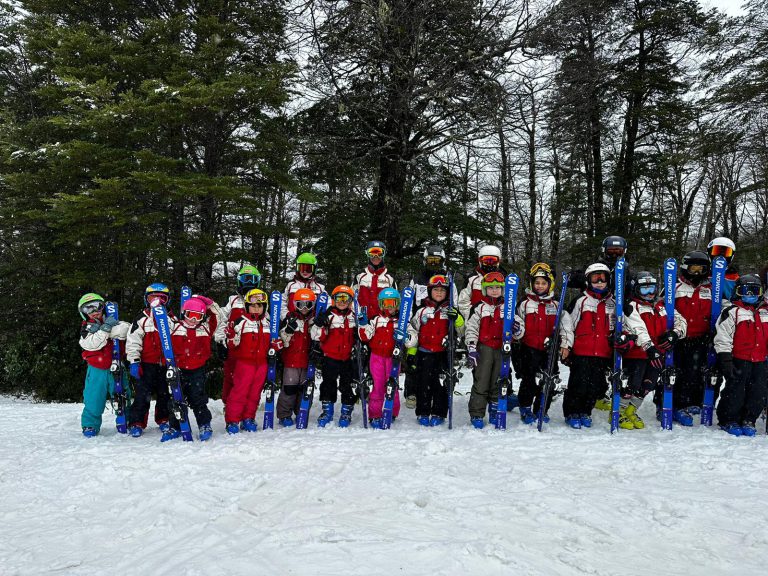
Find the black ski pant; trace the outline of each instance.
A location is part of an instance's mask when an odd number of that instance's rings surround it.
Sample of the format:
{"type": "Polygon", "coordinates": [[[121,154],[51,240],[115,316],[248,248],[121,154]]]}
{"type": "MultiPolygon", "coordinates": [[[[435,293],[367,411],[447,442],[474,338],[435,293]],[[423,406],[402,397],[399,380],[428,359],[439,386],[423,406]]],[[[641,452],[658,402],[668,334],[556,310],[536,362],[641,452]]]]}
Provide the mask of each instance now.
{"type": "Polygon", "coordinates": [[[682,339],[675,347],[674,356],[677,369],[677,376],[673,390],[673,404],[676,409],[684,409],[693,406],[701,406],[704,393],[704,380],[709,336],[682,339]]]}
{"type": "Polygon", "coordinates": [[[597,400],[604,397],[606,385],[606,376],[611,360],[607,358],[580,356],[571,354],[569,358],[570,362],[570,375],[567,388],[564,395],[563,404],[563,413],[566,418],[572,415],[583,414],[591,414],[597,400]]]}
{"type": "Polygon", "coordinates": [[[441,374],[447,371],[447,353],[443,351],[434,353],[419,350],[417,354],[417,371],[416,376],[417,384],[416,391],[417,399],[416,416],[428,416],[432,415],[445,418],[448,411],[448,387],[441,380],[441,374]]]}
{"type": "MultiPolygon", "coordinates": [[[[169,421],[170,416],[170,394],[166,378],[166,369],[162,365],[141,362],[142,377],[135,381],[135,397],[130,409],[129,420],[129,426],[137,425],[146,429],[152,394],[154,393],[157,399],[154,414],[155,421],[158,425],[169,421]]],[[[176,424],[174,417],[171,425],[176,424]]]]}
{"type": "Polygon", "coordinates": [[[196,369],[190,370],[181,369],[180,372],[183,392],[186,399],[195,416],[198,426],[210,425],[212,417],[211,413],[207,406],[208,400],[208,396],[206,390],[206,374],[205,367],[201,367],[196,369]]]}
{"type": "MultiPolygon", "coordinates": [[[[639,408],[643,400],[648,393],[657,391],[659,385],[661,370],[653,367],[647,359],[633,359],[629,358],[622,361],[622,365],[623,379],[626,383],[626,389],[622,391],[622,396],[621,405],[625,407],[630,403],[639,408]]],[[[657,406],[661,406],[661,395],[654,393],[654,402],[657,406]]]]}
{"type": "MultiPolygon", "coordinates": [[[[536,374],[547,370],[548,357],[545,351],[532,348],[526,345],[521,345],[518,350],[518,371],[521,381],[518,397],[520,407],[530,407],[533,403],[533,412],[538,413],[540,405],[541,387],[536,374]]],[[[550,389],[544,413],[549,411],[556,390],[550,389]]],[[[553,376],[559,375],[559,367],[556,361],[553,367],[553,376]]]]}
{"type": "Polygon", "coordinates": [[[354,405],[357,398],[352,389],[352,382],[358,366],[351,359],[342,361],[333,359],[329,357],[325,357],[322,372],[322,380],[320,384],[320,401],[336,403],[337,397],[337,382],[338,384],[338,389],[341,393],[342,404],[350,405],[354,405]]]}
{"type": "Polygon", "coordinates": [[[744,360],[733,359],[733,377],[726,380],[717,409],[718,422],[723,425],[731,423],[748,423],[754,426],[755,422],[766,406],[766,397],[768,389],[768,365],[765,361],[761,362],[752,362],[744,360]]]}

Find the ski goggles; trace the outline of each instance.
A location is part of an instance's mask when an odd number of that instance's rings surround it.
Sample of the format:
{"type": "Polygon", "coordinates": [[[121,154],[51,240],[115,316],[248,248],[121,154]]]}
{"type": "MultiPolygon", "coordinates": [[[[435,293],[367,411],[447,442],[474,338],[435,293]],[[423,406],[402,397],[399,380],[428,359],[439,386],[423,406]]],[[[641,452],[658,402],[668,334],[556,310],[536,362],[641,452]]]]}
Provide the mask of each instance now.
{"type": "Polygon", "coordinates": [[[499,265],[500,259],[496,256],[488,255],[490,256],[484,256],[479,259],[480,265],[488,267],[495,267],[499,265]]]}
{"type": "Polygon", "coordinates": [[[442,265],[443,259],[441,256],[427,256],[426,259],[426,265],[429,267],[437,267],[441,265],[442,265]]]}
{"type": "Polygon", "coordinates": [[[161,292],[155,292],[147,295],[147,301],[151,304],[158,303],[161,305],[165,305],[169,300],[169,295],[165,293],[161,292]]]}
{"type": "Polygon", "coordinates": [[[83,304],[80,309],[81,313],[85,316],[88,316],[94,313],[100,312],[104,310],[105,306],[104,302],[100,301],[94,301],[83,304]]]}
{"type": "Polygon", "coordinates": [[[654,284],[650,284],[648,285],[641,285],[639,288],[639,293],[644,296],[652,295],[656,293],[658,287],[654,284]]]}
{"type": "Polygon", "coordinates": [[[738,286],[737,291],[738,295],[742,297],[749,296],[753,296],[758,297],[762,296],[763,292],[762,286],[754,284],[746,284],[738,286]]]}
{"type": "Polygon", "coordinates": [[[297,268],[299,273],[301,274],[312,275],[314,272],[315,265],[306,263],[301,263],[300,265],[299,263],[297,268]]]}
{"type": "Polygon", "coordinates": [[[184,320],[191,322],[195,322],[197,323],[202,322],[205,316],[205,313],[197,311],[191,310],[186,310],[183,316],[184,320]]]}
{"type": "Polygon", "coordinates": [[[703,264],[689,264],[686,269],[687,272],[692,275],[704,275],[708,273],[708,266],[703,264]]]}
{"type": "Polygon", "coordinates": [[[245,286],[249,286],[258,287],[261,280],[261,276],[254,274],[247,273],[245,274],[240,274],[238,277],[238,281],[241,285],[245,286]]]}
{"type": "Polygon", "coordinates": [[[304,301],[298,301],[294,303],[295,308],[298,310],[303,310],[305,311],[310,310],[314,307],[314,303],[315,302],[306,300],[304,301]]]}
{"type": "Polygon", "coordinates": [[[399,308],[400,300],[393,298],[386,298],[379,301],[379,305],[380,309],[384,309],[393,310],[399,308]]]}
{"type": "Polygon", "coordinates": [[[542,277],[551,275],[552,273],[551,267],[545,263],[536,263],[531,267],[530,272],[530,277],[542,276],[542,277]]]}
{"type": "Polygon", "coordinates": [[[376,247],[371,247],[366,250],[366,253],[369,258],[384,258],[385,250],[381,247],[374,246],[376,247]]]}
{"type": "Polygon", "coordinates": [[[618,258],[624,256],[625,252],[625,249],[620,247],[609,247],[605,249],[605,254],[608,255],[618,258]]]}
{"type": "Polygon", "coordinates": [[[349,295],[345,293],[340,293],[333,296],[334,303],[335,302],[342,303],[346,303],[350,301],[350,299],[351,299],[349,295]]]}
{"type": "Polygon", "coordinates": [[[248,301],[248,305],[254,305],[258,304],[262,305],[266,304],[268,299],[266,294],[254,294],[248,301]]]}
{"type": "Polygon", "coordinates": [[[447,288],[449,283],[447,277],[443,275],[435,275],[430,278],[429,283],[429,287],[432,288],[438,287],[447,288]]]}
{"type": "Polygon", "coordinates": [[[720,256],[727,258],[731,258],[734,254],[734,250],[730,247],[721,245],[714,245],[709,250],[709,254],[711,258],[714,258],[720,256]]]}
{"type": "Polygon", "coordinates": [[[600,273],[595,273],[590,276],[589,280],[588,280],[590,284],[601,283],[608,284],[608,278],[605,273],[599,272],[600,273]]]}

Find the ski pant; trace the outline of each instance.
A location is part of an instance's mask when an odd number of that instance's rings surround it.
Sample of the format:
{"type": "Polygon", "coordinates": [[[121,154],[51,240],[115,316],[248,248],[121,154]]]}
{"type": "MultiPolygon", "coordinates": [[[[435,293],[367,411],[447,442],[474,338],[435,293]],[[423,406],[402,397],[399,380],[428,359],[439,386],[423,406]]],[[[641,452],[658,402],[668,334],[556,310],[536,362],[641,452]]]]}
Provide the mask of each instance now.
{"type": "Polygon", "coordinates": [[[198,427],[210,424],[212,417],[211,413],[207,406],[208,398],[205,385],[206,381],[205,367],[201,367],[193,370],[180,369],[180,375],[183,393],[186,399],[195,416],[198,427]]]}
{"type": "MultiPolygon", "coordinates": [[[[470,418],[483,418],[489,403],[498,401],[499,393],[498,379],[501,371],[502,357],[501,351],[479,343],[477,349],[479,356],[478,364],[473,371],[473,383],[468,406],[470,418]]],[[[510,385],[512,380],[510,367],[510,385]]]]}
{"type": "Polygon", "coordinates": [[[654,401],[660,408],[661,396],[659,390],[661,370],[652,366],[647,359],[623,359],[622,364],[623,379],[626,381],[626,389],[622,390],[621,399],[621,406],[625,407],[631,404],[637,408],[640,407],[646,395],[651,392],[655,392],[654,397],[654,401]]]}
{"type": "Polygon", "coordinates": [[[567,388],[564,395],[563,404],[563,413],[566,418],[572,415],[581,414],[591,414],[597,400],[604,397],[606,385],[606,373],[610,363],[609,358],[580,356],[571,354],[569,357],[570,361],[570,374],[567,388]]]}
{"type": "Polygon", "coordinates": [[[448,387],[441,382],[440,375],[448,369],[446,352],[430,352],[419,350],[417,354],[417,399],[416,416],[430,416],[447,417],[448,407],[448,387]]]}
{"type": "Polygon", "coordinates": [[[733,359],[733,377],[726,380],[717,409],[718,420],[720,424],[740,423],[748,423],[754,426],[755,422],[766,406],[766,397],[768,390],[768,365],[765,361],[761,362],[752,362],[745,360],[733,359]]]}
{"type": "Polygon", "coordinates": [[[300,405],[300,398],[299,389],[302,382],[306,379],[307,371],[307,367],[301,368],[285,367],[283,371],[282,384],[281,390],[277,400],[276,411],[278,419],[288,418],[298,414],[300,405]]]}
{"type": "MultiPolygon", "coordinates": [[[[142,377],[135,382],[135,393],[134,400],[129,413],[129,426],[137,425],[143,429],[147,426],[149,410],[152,394],[156,394],[156,401],[154,415],[154,420],[158,425],[168,422],[172,415],[170,411],[170,393],[166,378],[166,369],[163,365],[141,362],[142,377]]],[[[171,424],[179,425],[173,416],[171,424]]]]}
{"type": "MultiPolygon", "coordinates": [[[[392,368],[392,357],[388,356],[381,356],[372,352],[370,356],[369,367],[370,375],[374,384],[368,396],[368,419],[381,418],[386,389],[386,385],[392,368]]],[[[399,416],[400,405],[399,390],[395,390],[394,400],[393,415],[395,417],[399,416]]]]}
{"type": "Polygon", "coordinates": [[[704,393],[704,371],[707,360],[708,336],[692,338],[685,338],[676,345],[674,355],[678,371],[673,392],[673,404],[676,409],[684,409],[693,406],[701,406],[704,393]]]}
{"type": "Polygon", "coordinates": [[[230,354],[224,362],[223,367],[223,383],[221,396],[223,404],[226,404],[228,397],[233,385],[233,378],[235,366],[237,361],[235,357],[230,354]]]}
{"type": "Polygon", "coordinates": [[[354,405],[357,398],[352,389],[352,383],[356,365],[351,359],[347,360],[336,360],[325,356],[322,372],[322,379],[320,385],[320,401],[336,403],[337,397],[337,389],[340,391],[342,404],[350,405],[354,405]]]}
{"type": "Polygon", "coordinates": [[[84,406],[81,416],[81,426],[93,428],[98,434],[102,423],[102,416],[107,398],[113,394],[115,382],[111,372],[107,369],[101,369],[88,365],[83,393],[84,406]]]}
{"type": "MultiPolygon", "coordinates": [[[[519,349],[518,360],[518,369],[521,380],[518,397],[520,407],[526,407],[530,408],[533,403],[533,412],[537,414],[539,410],[542,389],[537,377],[538,373],[547,370],[548,357],[546,352],[522,344],[519,349]]],[[[555,389],[550,389],[545,409],[546,414],[549,410],[555,393],[555,389]]],[[[553,367],[553,376],[559,375],[559,367],[556,361],[553,367]]]]}
{"type": "Polygon", "coordinates": [[[225,420],[227,424],[255,418],[266,378],[268,367],[267,361],[260,364],[255,364],[242,360],[238,360],[235,366],[233,377],[233,386],[230,392],[225,410],[225,420]]]}

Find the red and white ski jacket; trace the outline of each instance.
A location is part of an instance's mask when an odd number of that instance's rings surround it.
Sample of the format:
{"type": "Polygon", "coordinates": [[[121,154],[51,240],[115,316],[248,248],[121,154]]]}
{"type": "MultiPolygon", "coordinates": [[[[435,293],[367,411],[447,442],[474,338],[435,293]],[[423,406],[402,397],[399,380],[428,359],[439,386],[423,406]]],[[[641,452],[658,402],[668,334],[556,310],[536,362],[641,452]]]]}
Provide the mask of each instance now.
{"type": "Polygon", "coordinates": [[[525,331],[521,344],[543,352],[545,340],[552,337],[557,313],[558,302],[553,300],[553,295],[539,296],[527,289],[525,298],[520,302],[517,309],[517,314],[521,318],[525,331]]]}
{"type": "Polygon", "coordinates": [[[356,324],[355,316],[350,307],[343,311],[331,306],[327,326],[322,327],[313,325],[311,329],[312,339],[320,342],[324,356],[340,361],[345,361],[350,359],[355,336],[356,324]]]}
{"type": "Polygon", "coordinates": [[[81,327],[81,332],[79,342],[80,346],[83,350],[82,354],[82,358],[92,367],[105,370],[110,368],[112,360],[113,339],[120,340],[121,354],[121,359],[124,355],[125,349],[125,340],[131,325],[126,322],[120,322],[116,325],[108,332],[101,330],[92,333],[87,329],[93,323],[84,321],[81,327]]]}
{"type": "Polygon", "coordinates": [[[395,347],[394,332],[397,322],[397,317],[392,317],[384,315],[373,317],[366,326],[359,328],[359,336],[362,342],[368,343],[372,353],[384,357],[390,357],[395,347]]]}
{"type": "Polygon", "coordinates": [[[471,313],[471,307],[480,302],[483,296],[481,286],[483,276],[482,272],[476,270],[474,275],[470,276],[465,287],[459,294],[457,306],[462,315],[467,319],[471,313]]]}
{"type": "Polygon", "coordinates": [[[232,338],[228,339],[228,344],[231,354],[236,358],[238,362],[242,361],[252,364],[260,365],[267,362],[267,356],[271,342],[269,314],[265,312],[261,316],[245,313],[234,322],[232,338]]]}
{"type": "Polygon", "coordinates": [[[308,367],[309,358],[309,354],[311,346],[311,335],[312,315],[304,316],[295,312],[291,312],[286,317],[281,326],[280,333],[281,338],[285,346],[281,352],[281,357],[284,367],[291,368],[299,368],[304,369],[308,367]],[[296,331],[292,334],[288,334],[285,330],[286,322],[291,318],[296,318],[298,325],[296,331]]]}
{"type": "Polygon", "coordinates": [[[305,279],[296,274],[293,280],[288,283],[283,293],[281,312],[281,319],[285,318],[288,312],[293,312],[295,309],[292,296],[296,291],[302,288],[309,288],[319,297],[325,290],[325,286],[318,282],[314,276],[309,279],[305,279]]]}
{"type": "Polygon", "coordinates": [[[713,343],[717,353],[731,352],[733,358],[756,363],[764,362],[768,356],[768,309],[764,304],[756,309],[737,300],[722,312],[716,324],[716,332],[713,343]]]}
{"type": "MultiPolygon", "coordinates": [[[[667,316],[663,299],[654,303],[634,298],[625,307],[625,311],[623,319],[623,329],[625,333],[638,336],[634,345],[630,350],[623,354],[623,358],[636,359],[647,359],[647,349],[658,344],[660,336],[667,331],[667,316]]],[[[687,324],[683,316],[676,311],[675,313],[673,329],[679,338],[685,338],[687,329],[687,324]]]]}
{"type": "MultiPolygon", "coordinates": [[[[431,352],[441,352],[445,350],[444,342],[449,330],[449,319],[447,315],[448,301],[446,300],[438,304],[429,298],[423,301],[423,306],[414,313],[408,326],[407,333],[406,347],[410,348],[417,347],[422,351],[431,352]]],[[[463,332],[464,324],[460,327],[456,327],[456,334],[463,332]]]]}
{"type": "MultiPolygon", "coordinates": [[[[129,363],[141,362],[161,365],[165,364],[162,348],[152,312],[150,308],[145,308],[141,317],[134,322],[128,334],[126,342],[126,356],[129,363]]],[[[166,308],[169,328],[172,332],[178,322],[177,318],[172,311],[166,308]]]]}
{"type": "Polygon", "coordinates": [[[378,306],[378,296],[382,289],[390,287],[397,288],[394,278],[387,271],[386,265],[375,270],[371,265],[368,265],[365,271],[357,275],[353,288],[358,291],[358,301],[359,307],[366,307],[368,318],[381,314],[381,312],[378,306]]]}
{"type": "Polygon", "coordinates": [[[682,277],[677,283],[675,295],[675,308],[687,322],[687,338],[701,337],[709,333],[710,328],[712,297],[710,280],[703,281],[699,286],[694,286],[682,277]]]}
{"type": "MultiPolygon", "coordinates": [[[[471,314],[465,325],[465,341],[469,350],[475,349],[479,343],[496,350],[501,349],[503,333],[504,316],[503,318],[504,297],[493,299],[487,296],[483,296],[480,302],[471,308],[471,314]]],[[[515,314],[514,319],[519,324],[521,331],[515,339],[518,340],[523,337],[525,328],[522,319],[515,314]]]]}
{"type": "Polygon", "coordinates": [[[226,344],[227,337],[232,335],[233,322],[245,312],[244,301],[243,297],[237,293],[229,297],[227,303],[224,307],[219,307],[219,321],[214,334],[215,341],[222,344],[226,344]]]}
{"type": "Polygon", "coordinates": [[[183,322],[177,322],[171,333],[173,350],[176,362],[180,369],[193,370],[203,367],[211,355],[211,344],[219,323],[216,314],[207,316],[195,329],[188,328],[183,322]]]}
{"type": "Polygon", "coordinates": [[[615,325],[615,302],[613,296],[610,292],[601,297],[590,290],[586,290],[581,297],[575,300],[570,310],[566,310],[562,312],[560,333],[561,339],[561,347],[572,349],[573,354],[580,356],[611,358],[613,351],[611,339],[615,325]]]}

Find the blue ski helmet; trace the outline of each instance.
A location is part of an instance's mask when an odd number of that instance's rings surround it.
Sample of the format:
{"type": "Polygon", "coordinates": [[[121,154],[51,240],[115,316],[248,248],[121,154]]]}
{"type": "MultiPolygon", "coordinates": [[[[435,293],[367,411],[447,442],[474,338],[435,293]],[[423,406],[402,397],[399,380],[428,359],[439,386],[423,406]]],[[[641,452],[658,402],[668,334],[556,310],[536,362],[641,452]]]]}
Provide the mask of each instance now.
{"type": "Polygon", "coordinates": [[[163,300],[162,304],[165,305],[170,301],[170,290],[165,284],[161,283],[154,283],[145,288],[144,301],[146,306],[150,306],[149,300],[151,295],[152,297],[154,295],[159,297],[163,300]]]}

